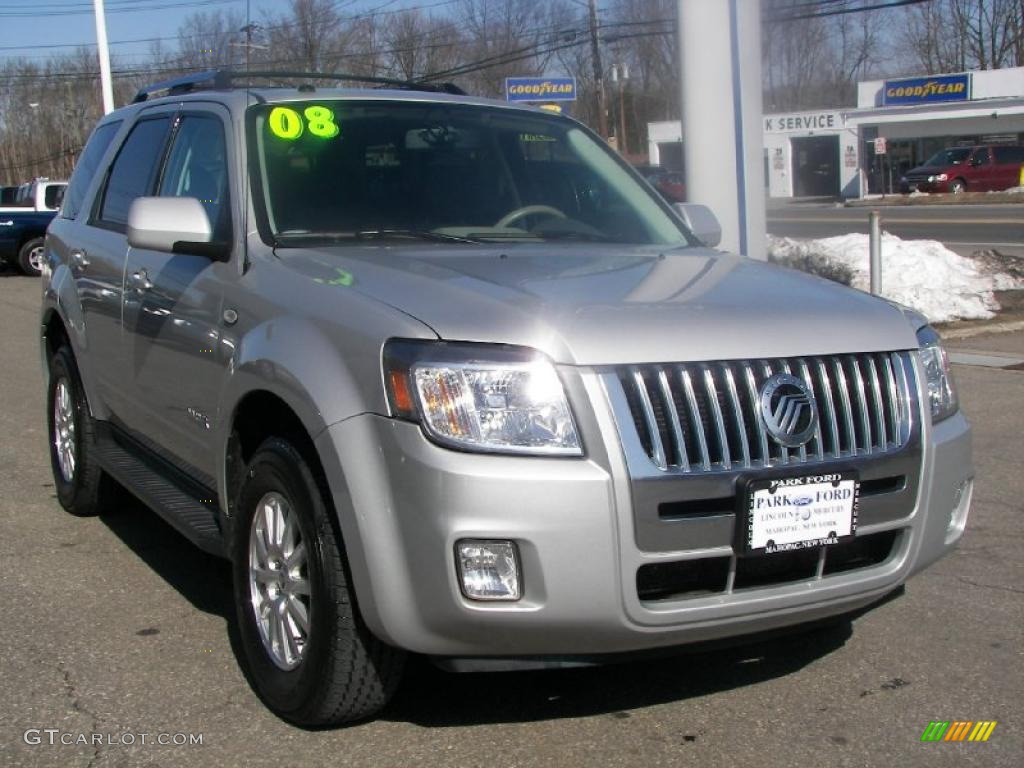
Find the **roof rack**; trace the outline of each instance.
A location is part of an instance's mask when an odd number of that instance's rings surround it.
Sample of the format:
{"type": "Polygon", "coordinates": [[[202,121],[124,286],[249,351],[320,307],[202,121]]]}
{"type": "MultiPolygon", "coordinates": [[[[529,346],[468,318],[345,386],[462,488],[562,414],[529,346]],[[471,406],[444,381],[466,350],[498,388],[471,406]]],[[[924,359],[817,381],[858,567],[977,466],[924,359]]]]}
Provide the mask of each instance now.
{"type": "Polygon", "coordinates": [[[140,88],[132,103],[144,102],[155,94],[164,92],[168,95],[178,95],[199,90],[232,88],[236,81],[258,79],[278,81],[295,80],[332,80],[346,82],[371,84],[380,87],[390,87],[409,90],[465,95],[465,91],[451,83],[431,83],[410,81],[392,78],[339,73],[260,70],[243,71],[239,70],[206,70],[162,81],[140,88]]]}

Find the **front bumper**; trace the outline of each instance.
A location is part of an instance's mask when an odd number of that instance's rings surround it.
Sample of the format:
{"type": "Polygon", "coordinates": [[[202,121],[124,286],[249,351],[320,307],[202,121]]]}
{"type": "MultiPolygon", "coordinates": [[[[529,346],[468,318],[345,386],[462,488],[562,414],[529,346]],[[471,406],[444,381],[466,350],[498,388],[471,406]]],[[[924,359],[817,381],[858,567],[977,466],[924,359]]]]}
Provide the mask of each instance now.
{"type": "Polygon", "coordinates": [[[597,376],[580,372],[566,381],[573,401],[598,404],[576,414],[587,450],[586,459],[564,459],[477,455],[447,450],[428,441],[416,425],[372,415],[361,415],[332,426],[317,439],[346,541],[360,611],[373,632],[390,644],[415,652],[445,657],[503,657],[587,655],[640,651],[762,632],[854,611],[880,599],[954,546],[962,528],[949,531],[955,503],[969,504],[972,469],[969,425],[960,413],[933,428],[926,419],[923,427],[918,497],[899,518],[858,528],[858,536],[890,530],[900,532],[890,556],[873,567],[729,593],[675,600],[642,601],[637,592],[637,571],[642,565],[721,553],[722,549],[655,552],[641,550],[636,544],[630,480],[611,413],[597,376]],[[523,582],[523,597],[515,603],[475,602],[462,596],[456,576],[454,546],[462,538],[515,540],[519,548],[523,582]]]}

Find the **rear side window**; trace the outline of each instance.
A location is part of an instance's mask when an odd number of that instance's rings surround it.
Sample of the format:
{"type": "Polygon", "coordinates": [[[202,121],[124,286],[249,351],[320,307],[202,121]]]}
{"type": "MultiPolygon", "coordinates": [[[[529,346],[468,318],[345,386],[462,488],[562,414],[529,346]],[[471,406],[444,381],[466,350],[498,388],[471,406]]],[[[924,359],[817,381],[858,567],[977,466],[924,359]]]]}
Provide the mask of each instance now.
{"type": "Polygon", "coordinates": [[[133,128],[115,159],[111,168],[98,218],[101,223],[122,232],[126,225],[130,205],[137,197],[151,195],[162,157],[170,122],[169,116],[141,121],[133,128]]]}
{"type": "Polygon", "coordinates": [[[59,207],[64,196],[66,187],[63,185],[55,184],[47,186],[44,192],[44,206],[50,210],[55,210],[59,207]]]}
{"type": "Polygon", "coordinates": [[[1024,164],[1024,147],[1014,146],[997,147],[995,150],[996,162],[1003,164],[1015,164],[1017,163],[1024,164]]]}
{"type": "Polygon", "coordinates": [[[84,201],[85,195],[102,159],[114,136],[121,125],[121,120],[102,125],[95,129],[77,163],[65,192],[61,217],[69,219],[76,218],[84,201]]]}

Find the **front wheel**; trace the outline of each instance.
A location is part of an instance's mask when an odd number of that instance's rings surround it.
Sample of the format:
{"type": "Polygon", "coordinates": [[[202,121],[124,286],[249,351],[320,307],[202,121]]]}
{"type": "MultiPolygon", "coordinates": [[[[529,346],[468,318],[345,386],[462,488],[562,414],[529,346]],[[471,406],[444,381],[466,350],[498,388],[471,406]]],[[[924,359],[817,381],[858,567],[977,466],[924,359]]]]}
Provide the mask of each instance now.
{"type": "Polygon", "coordinates": [[[957,179],[953,180],[950,184],[949,189],[952,194],[960,194],[966,191],[966,182],[962,179],[957,179]]]}
{"type": "Polygon", "coordinates": [[[269,708],[284,719],[306,727],[332,725],[368,718],[380,710],[389,700],[398,684],[405,655],[374,637],[363,623],[355,603],[344,551],[318,483],[301,453],[285,440],[274,438],[265,441],[252,457],[240,487],[232,543],[234,591],[241,637],[253,685],[269,708]]]}
{"type": "Polygon", "coordinates": [[[30,276],[40,276],[43,268],[45,256],[44,240],[41,236],[28,241],[23,245],[19,251],[18,258],[18,266],[23,273],[30,276]]]}

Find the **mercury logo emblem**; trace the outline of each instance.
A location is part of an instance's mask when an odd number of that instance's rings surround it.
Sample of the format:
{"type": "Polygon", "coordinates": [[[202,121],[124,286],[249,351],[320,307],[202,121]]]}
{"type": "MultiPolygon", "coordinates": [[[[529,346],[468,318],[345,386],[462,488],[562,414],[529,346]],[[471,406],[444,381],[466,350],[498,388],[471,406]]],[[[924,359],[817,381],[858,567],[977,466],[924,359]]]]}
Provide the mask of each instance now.
{"type": "Polygon", "coordinates": [[[787,447],[798,447],[807,443],[814,434],[818,423],[816,402],[811,389],[798,377],[788,374],[776,374],[768,379],[761,388],[760,399],[761,417],[769,434],[780,444],[787,447]]]}

